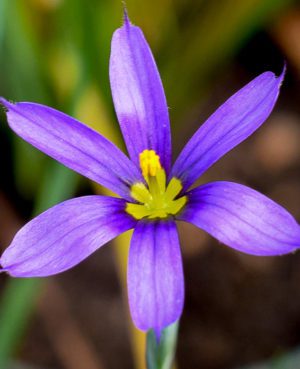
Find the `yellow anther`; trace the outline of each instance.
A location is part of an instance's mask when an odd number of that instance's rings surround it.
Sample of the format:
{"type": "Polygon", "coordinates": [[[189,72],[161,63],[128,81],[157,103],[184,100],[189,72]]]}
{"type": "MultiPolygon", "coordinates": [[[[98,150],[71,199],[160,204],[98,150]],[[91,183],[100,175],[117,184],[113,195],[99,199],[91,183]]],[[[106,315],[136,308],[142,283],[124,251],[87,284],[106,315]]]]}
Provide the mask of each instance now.
{"type": "Polygon", "coordinates": [[[154,150],[149,150],[145,149],[139,156],[140,162],[140,167],[143,175],[145,179],[150,176],[155,177],[157,173],[158,170],[162,168],[160,162],[160,157],[156,153],[154,150]]]}
{"type": "Polygon", "coordinates": [[[131,197],[138,203],[126,203],[126,212],[131,215],[136,219],[148,218],[149,219],[161,218],[161,219],[178,214],[184,207],[187,201],[187,197],[185,196],[178,197],[182,189],[182,184],[180,180],[173,177],[168,184],[166,174],[160,163],[160,159],[154,150],[144,150],[139,156],[141,170],[146,183],[138,182],[132,185],[131,190],[131,197]]]}

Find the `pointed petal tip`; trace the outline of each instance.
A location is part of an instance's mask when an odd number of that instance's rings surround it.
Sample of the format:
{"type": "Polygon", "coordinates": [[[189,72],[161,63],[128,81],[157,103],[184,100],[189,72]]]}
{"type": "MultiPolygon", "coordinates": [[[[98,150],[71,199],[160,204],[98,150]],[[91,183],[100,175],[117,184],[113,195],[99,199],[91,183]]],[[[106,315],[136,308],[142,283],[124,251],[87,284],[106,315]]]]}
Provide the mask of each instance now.
{"type": "Polygon", "coordinates": [[[287,69],[287,64],[286,60],[284,60],[282,72],[279,77],[284,76],[285,76],[287,69]]]}
{"type": "Polygon", "coordinates": [[[126,1],[124,0],[122,1],[123,5],[123,21],[125,25],[130,25],[130,20],[128,14],[127,8],[126,5],[126,1]]]}
{"type": "Polygon", "coordinates": [[[128,14],[128,12],[126,4],[126,0],[124,0],[122,1],[123,7],[123,23],[121,28],[129,29],[133,26],[128,14]]]}
{"type": "Polygon", "coordinates": [[[281,87],[282,84],[286,74],[287,68],[287,64],[285,60],[284,61],[283,68],[281,74],[276,78],[279,79],[280,83],[279,87],[281,87]]]}
{"type": "Polygon", "coordinates": [[[7,100],[4,98],[0,96],[0,103],[4,109],[4,110],[8,110],[11,105],[11,103],[7,100]]]}
{"type": "Polygon", "coordinates": [[[272,76],[277,80],[283,80],[285,76],[287,69],[287,64],[285,60],[284,59],[283,64],[282,71],[278,74],[270,70],[263,72],[259,75],[256,77],[262,77],[260,76],[267,75],[272,76]]]}
{"type": "Polygon", "coordinates": [[[281,73],[277,75],[277,74],[271,71],[267,71],[264,73],[261,74],[265,74],[269,73],[273,75],[274,80],[275,80],[278,87],[278,91],[280,89],[283,83],[287,70],[287,66],[286,61],[284,61],[281,73]]]}

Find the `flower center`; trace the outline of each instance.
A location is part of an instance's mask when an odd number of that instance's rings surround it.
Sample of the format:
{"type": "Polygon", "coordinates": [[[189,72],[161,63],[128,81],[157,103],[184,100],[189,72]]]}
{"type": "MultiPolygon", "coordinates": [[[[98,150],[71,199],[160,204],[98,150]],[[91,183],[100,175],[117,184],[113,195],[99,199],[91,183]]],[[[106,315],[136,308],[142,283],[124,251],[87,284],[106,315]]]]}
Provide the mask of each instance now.
{"type": "Polygon", "coordinates": [[[183,207],[186,203],[187,199],[186,196],[176,198],[182,189],[182,185],[180,180],[174,177],[166,185],[166,174],[160,163],[160,159],[154,150],[144,150],[139,157],[141,170],[147,184],[139,182],[132,185],[131,190],[131,196],[139,203],[126,203],[126,211],[136,219],[149,218],[149,219],[158,218],[165,218],[171,215],[177,214],[183,207]]]}

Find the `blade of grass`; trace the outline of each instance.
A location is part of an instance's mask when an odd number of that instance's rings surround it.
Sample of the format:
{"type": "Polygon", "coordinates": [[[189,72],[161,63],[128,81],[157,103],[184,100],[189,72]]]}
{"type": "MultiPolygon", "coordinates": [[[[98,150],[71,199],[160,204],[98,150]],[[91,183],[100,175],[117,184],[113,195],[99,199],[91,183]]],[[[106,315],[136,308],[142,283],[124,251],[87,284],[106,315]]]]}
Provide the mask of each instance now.
{"type": "MultiPolygon", "coordinates": [[[[0,311],[0,368],[7,368],[12,356],[19,345],[34,309],[36,301],[43,284],[43,279],[14,279],[9,279],[1,298],[0,311]]],[[[75,191],[77,185],[78,177],[75,173],[54,162],[46,172],[45,180],[40,189],[40,192],[35,205],[35,214],[40,212],[51,206],[55,203],[59,202],[71,196],[75,191]],[[46,179],[51,177],[51,182],[46,179]]]]}
{"type": "Polygon", "coordinates": [[[41,285],[41,281],[34,279],[26,279],[22,280],[14,279],[10,279],[7,284],[1,300],[0,311],[0,323],[1,327],[0,334],[0,368],[7,368],[13,354],[23,334],[34,306],[38,291],[41,285]]]}
{"type": "Polygon", "coordinates": [[[4,38],[4,37],[7,15],[6,17],[7,3],[9,1],[5,0],[1,0],[3,1],[0,1],[0,44],[1,46],[4,38]]]}

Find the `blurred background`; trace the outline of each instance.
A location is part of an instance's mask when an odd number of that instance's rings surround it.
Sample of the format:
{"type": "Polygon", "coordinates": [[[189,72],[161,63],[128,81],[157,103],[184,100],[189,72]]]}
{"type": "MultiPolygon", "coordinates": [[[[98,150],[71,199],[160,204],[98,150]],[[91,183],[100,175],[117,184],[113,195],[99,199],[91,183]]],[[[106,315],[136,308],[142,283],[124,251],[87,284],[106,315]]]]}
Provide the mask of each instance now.
{"type": "MultiPolygon", "coordinates": [[[[297,0],[126,0],[131,21],[142,28],[155,56],[165,88],[172,123],[174,159],[191,135],[208,116],[234,92],[260,73],[268,69],[280,74],[286,60],[287,72],[278,103],[266,124],[250,138],[223,158],[201,178],[200,183],[216,180],[228,180],[246,184],[267,195],[285,207],[300,221],[300,5],[297,0]]],[[[180,224],[180,232],[186,282],[186,301],[183,317],[180,323],[176,368],[231,369],[300,369],[300,254],[266,258],[252,257],[231,250],[192,226],[180,224]]],[[[114,241],[113,247],[104,247],[74,269],[47,279],[12,279],[4,274],[0,274],[0,369],[144,369],[144,335],[135,331],[128,316],[125,278],[129,233],[114,241]]],[[[108,65],[112,32],[122,24],[122,4],[120,0],[0,0],[0,95],[14,101],[33,101],[49,105],[76,117],[99,131],[124,148],[114,113],[108,80],[108,65]]],[[[15,136],[7,127],[5,114],[1,111],[0,138],[0,248],[4,251],[18,229],[34,215],[71,196],[106,192],[51,160],[15,136]]]]}

